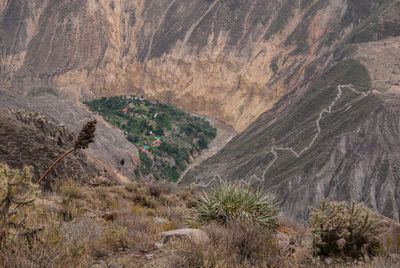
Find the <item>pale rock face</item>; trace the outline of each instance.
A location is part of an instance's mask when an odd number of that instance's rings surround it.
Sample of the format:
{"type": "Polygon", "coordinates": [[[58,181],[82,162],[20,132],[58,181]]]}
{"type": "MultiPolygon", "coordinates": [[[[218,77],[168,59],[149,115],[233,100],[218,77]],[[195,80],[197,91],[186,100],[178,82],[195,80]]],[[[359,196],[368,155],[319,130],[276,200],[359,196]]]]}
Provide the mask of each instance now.
{"type": "Polygon", "coordinates": [[[339,43],[347,36],[345,28],[330,46],[320,46],[326,38],[326,33],[332,31],[346,13],[348,6],[345,0],[331,1],[312,14],[306,7],[312,6],[298,1],[217,1],[206,1],[200,0],[188,2],[183,0],[101,1],[90,0],[80,1],[61,1],[49,0],[24,1],[20,0],[1,5],[2,17],[0,31],[3,35],[0,65],[3,87],[24,92],[37,88],[55,88],[61,96],[77,100],[130,93],[141,94],[200,114],[213,116],[234,127],[240,133],[261,114],[271,108],[283,95],[303,82],[308,65],[314,60],[334,51],[339,43]],[[294,35],[304,29],[302,36],[294,35]]]}

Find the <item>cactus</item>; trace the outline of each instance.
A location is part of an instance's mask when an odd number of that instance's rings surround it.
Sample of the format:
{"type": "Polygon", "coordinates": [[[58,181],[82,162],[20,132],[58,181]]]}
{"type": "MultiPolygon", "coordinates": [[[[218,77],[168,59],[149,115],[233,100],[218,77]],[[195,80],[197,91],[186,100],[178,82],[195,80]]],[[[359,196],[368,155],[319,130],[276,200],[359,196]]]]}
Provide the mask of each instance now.
{"type": "Polygon", "coordinates": [[[31,179],[30,168],[26,167],[21,171],[17,169],[10,169],[7,165],[0,163],[0,185],[1,183],[0,192],[0,242],[12,235],[14,237],[17,235],[26,235],[38,229],[32,229],[26,226],[26,215],[22,214],[22,207],[33,204],[39,194],[38,186],[31,183],[30,180],[31,179]]]}
{"type": "Polygon", "coordinates": [[[368,255],[368,249],[370,245],[378,243],[373,236],[373,232],[375,228],[376,219],[372,218],[372,212],[361,203],[357,203],[353,201],[349,204],[342,202],[330,202],[324,198],[320,203],[318,208],[311,208],[310,216],[308,221],[308,225],[310,229],[310,235],[312,239],[312,244],[315,255],[328,256],[332,256],[336,255],[344,257],[358,257],[368,255]]]}

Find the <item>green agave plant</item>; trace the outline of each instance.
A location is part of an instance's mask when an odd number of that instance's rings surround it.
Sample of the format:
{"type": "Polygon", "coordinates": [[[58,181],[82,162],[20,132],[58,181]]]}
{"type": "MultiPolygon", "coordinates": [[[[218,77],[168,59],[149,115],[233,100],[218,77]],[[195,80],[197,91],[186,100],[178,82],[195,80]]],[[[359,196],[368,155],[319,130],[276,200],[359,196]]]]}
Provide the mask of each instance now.
{"type": "Polygon", "coordinates": [[[274,194],[260,189],[256,190],[246,186],[241,185],[237,183],[222,181],[211,189],[208,193],[204,192],[200,197],[196,208],[195,209],[195,217],[188,220],[189,226],[196,226],[203,225],[210,222],[216,222],[224,225],[230,220],[251,220],[256,222],[263,226],[274,228],[276,227],[277,223],[278,202],[274,194]]]}

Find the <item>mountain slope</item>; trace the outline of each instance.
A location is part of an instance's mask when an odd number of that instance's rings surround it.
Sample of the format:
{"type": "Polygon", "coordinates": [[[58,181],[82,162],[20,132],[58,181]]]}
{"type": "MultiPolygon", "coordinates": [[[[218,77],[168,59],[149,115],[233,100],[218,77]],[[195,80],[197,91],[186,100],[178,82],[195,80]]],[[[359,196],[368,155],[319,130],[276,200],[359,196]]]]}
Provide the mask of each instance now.
{"type": "Polygon", "coordinates": [[[262,113],[271,108],[281,97],[306,80],[308,71],[314,73],[331,65],[333,52],[344,44],[379,40],[398,33],[400,7],[397,0],[365,0],[361,1],[341,0],[320,1],[288,0],[265,1],[233,0],[226,1],[144,0],[137,1],[75,0],[41,0],[31,1],[15,0],[7,2],[0,18],[0,72],[4,87],[23,92],[45,88],[54,88],[62,96],[77,99],[83,99],[127,93],[144,94],[147,98],[156,99],[201,114],[212,115],[231,125],[238,131],[242,131],[262,113]]]}
{"type": "Polygon", "coordinates": [[[220,178],[235,179],[248,183],[265,187],[279,193],[283,214],[303,220],[308,216],[308,206],[315,206],[322,197],[338,200],[355,200],[364,202],[382,214],[398,220],[400,211],[399,186],[399,146],[400,124],[397,116],[400,111],[400,101],[398,97],[373,90],[367,69],[356,60],[347,60],[329,69],[327,73],[313,83],[308,91],[297,101],[286,106],[285,101],[293,96],[287,96],[270,111],[259,118],[245,131],[236,137],[218,154],[187,175],[185,179],[205,188],[220,178]]]}
{"type": "MultiPolygon", "coordinates": [[[[27,112],[23,110],[11,110],[1,109],[0,112],[0,144],[7,144],[7,146],[0,146],[0,163],[7,163],[10,167],[20,169],[26,166],[32,166],[33,181],[37,181],[39,178],[47,169],[53,161],[66,151],[73,147],[75,138],[73,134],[59,125],[49,122],[44,115],[39,113],[27,112]]],[[[60,178],[71,179],[82,182],[86,182],[96,176],[98,172],[94,166],[88,162],[84,154],[80,152],[78,152],[66,158],[50,172],[42,184],[47,189],[54,187],[54,183],[60,178]]]]}
{"type": "MultiPolygon", "coordinates": [[[[51,121],[62,125],[77,135],[85,123],[96,118],[99,121],[96,128],[96,140],[84,151],[90,161],[103,173],[118,180],[125,181],[135,178],[134,170],[136,169],[139,163],[138,151],[135,146],[128,141],[121,130],[113,128],[103,121],[101,117],[94,118],[95,116],[83,108],[77,105],[71,100],[61,99],[49,94],[28,97],[15,94],[5,90],[0,90],[0,107],[11,109],[23,109],[29,112],[39,112],[45,115],[51,121]],[[124,165],[120,164],[123,158],[124,165]]],[[[8,147],[7,143],[3,143],[1,147],[8,147]]]]}

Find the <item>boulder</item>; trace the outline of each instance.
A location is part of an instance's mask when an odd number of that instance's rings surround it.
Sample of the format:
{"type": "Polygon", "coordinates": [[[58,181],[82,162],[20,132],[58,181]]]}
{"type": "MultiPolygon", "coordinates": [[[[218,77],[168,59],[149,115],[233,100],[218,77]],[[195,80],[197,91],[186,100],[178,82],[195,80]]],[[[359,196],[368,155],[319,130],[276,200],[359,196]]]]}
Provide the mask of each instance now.
{"type": "Polygon", "coordinates": [[[107,268],[120,268],[122,267],[118,264],[112,261],[107,265],[107,268]]]}
{"type": "Polygon", "coordinates": [[[184,239],[188,239],[193,242],[198,243],[206,243],[210,240],[208,236],[204,231],[197,229],[191,229],[187,228],[185,229],[181,229],[173,230],[161,233],[161,237],[162,243],[164,243],[168,242],[171,238],[184,239]]]}
{"type": "Polygon", "coordinates": [[[114,184],[111,180],[103,176],[101,176],[99,177],[94,178],[88,183],[91,184],[93,186],[110,186],[114,184]]]}
{"type": "Polygon", "coordinates": [[[291,241],[289,236],[283,233],[279,232],[277,232],[276,236],[276,240],[278,244],[280,249],[286,250],[289,246],[291,241]]]}

